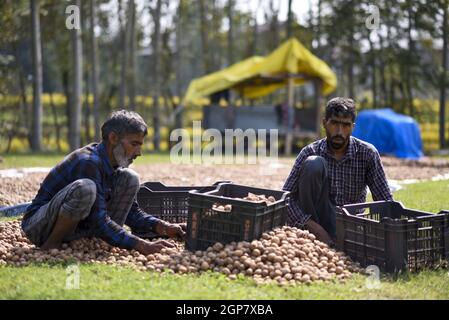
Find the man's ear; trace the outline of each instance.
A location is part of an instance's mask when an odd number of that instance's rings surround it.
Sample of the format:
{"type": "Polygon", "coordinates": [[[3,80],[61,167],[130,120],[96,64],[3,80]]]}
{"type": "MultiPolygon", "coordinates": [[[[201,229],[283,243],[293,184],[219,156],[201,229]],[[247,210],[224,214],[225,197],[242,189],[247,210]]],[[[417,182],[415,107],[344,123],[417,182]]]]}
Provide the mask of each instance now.
{"type": "Polygon", "coordinates": [[[114,132],[110,132],[108,136],[108,141],[111,146],[114,146],[118,144],[119,140],[119,136],[114,132]]]}
{"type": "Polygon", "coordinates": [[[322,124],[324,128],[326,126],[326,122],[327,122],[325,118],[322,118],[322,124]]]}

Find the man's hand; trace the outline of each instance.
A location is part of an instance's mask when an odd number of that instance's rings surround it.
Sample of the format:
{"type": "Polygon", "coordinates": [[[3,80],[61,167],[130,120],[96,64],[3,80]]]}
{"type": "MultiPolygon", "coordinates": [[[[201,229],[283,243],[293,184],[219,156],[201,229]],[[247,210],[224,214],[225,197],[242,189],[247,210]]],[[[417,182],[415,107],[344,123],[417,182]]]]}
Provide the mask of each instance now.
{"type": "Polygon", "coordinates": [[[177,225],[179,225],[185,233],[187,230],[187,223],[180,223],[177,225]]]}
{"type": "Polygon", "coordinates": [[[159,235],[164,236],[169,236],[167,237],[173,238],[184,239],[186,234],[186,233],[183,229],[183,224],[171,224],[164,221],[162,221],[156,226],[156,231],[159,235]]]}
{"type": "Polygon", "coordinates": [[[325,243],[329,245],[333,245],[334,244],[331,238],[325,229],[320,225],[310,218],[306,223],[305,225],[308,230],[316,236],[318,240],[325,243]]]}
{"type": "Polygon", "coordinates": [[[167,235],[171,238],[185,239],[186,232],[183,230],[181,225],[179,224],[169,224],[167,227],[167,235]]]}
{"type": "Polygon", "coordinates": [[[153,254],[159,252],[164,248],[171,248],[175,246],[169,242],[165,240],[160,240],[153,242],[151,242],[141,239],[136,243],[135,249],[144,255],[146,255],[153,254]]]}

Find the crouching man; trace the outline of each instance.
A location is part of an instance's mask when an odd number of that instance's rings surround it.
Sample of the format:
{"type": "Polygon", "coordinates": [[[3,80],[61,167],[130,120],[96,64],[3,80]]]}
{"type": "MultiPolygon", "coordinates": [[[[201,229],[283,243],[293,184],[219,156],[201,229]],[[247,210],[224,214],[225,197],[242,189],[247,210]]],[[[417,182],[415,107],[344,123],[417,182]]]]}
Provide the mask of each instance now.
{"type": "Polygon", "coordinates": [[[144,212],[139,208],[136,198],[140,183],[138,174],[127,167],[141,154],[141,148],[147,132],[147,126],[141,116],[134,112],[122,110],[111,114],[110,118],[101,126],[102,142],[90,144],[71,153],[61,162],[52,169],[44,180],[35,198],[27,209],[22,222],[22,229],[31,242],[43,249],[58,248],[62,242],[87,237],[99,237],[114,246],[127,249],[135,249],[145,255],[158,252],[163,248],[173,246],[168,241],[160,240],[152,243],[138,237],[132,233],[154,232],[158,235],[172,237],[184,237],[185,234],[181,225],[167,223],[144,212]],[[131,228],[132,234],[123,228],[125,224],[131,228]]]}
{"type": "Polygon", "coordinates": [[[329,244],[335,243],[336,233],[336,206],[366,202],[367,186],[370,188],[374,201],[382,200],[387,201],[393,200],[386,178],[379,154],[374,146],[351,136],[355,123],[355,105],[352,99],[338,97],[330,100],[326,107],[325,117],[322,122],[326,132],[326,138],[313,142],[301,150],[285,183],[283,189],[291,192],[292,199],[288,211],[288,224],[292,226],[304,227],[314,234],[320,240],[329,244]]]}

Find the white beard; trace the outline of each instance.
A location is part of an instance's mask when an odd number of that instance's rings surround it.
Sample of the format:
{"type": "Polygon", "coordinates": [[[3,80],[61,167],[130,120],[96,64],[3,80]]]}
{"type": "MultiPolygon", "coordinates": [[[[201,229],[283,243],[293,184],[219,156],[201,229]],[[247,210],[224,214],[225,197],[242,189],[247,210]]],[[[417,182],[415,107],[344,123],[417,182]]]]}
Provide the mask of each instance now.
{"type": "Polygon", "coordinates": [[[132,161],[126,157],[126,155],[125,151],[121,142],[118,145],[113,148],[113,154],[118,166],[126,168],[130,165],[132,161]]]}

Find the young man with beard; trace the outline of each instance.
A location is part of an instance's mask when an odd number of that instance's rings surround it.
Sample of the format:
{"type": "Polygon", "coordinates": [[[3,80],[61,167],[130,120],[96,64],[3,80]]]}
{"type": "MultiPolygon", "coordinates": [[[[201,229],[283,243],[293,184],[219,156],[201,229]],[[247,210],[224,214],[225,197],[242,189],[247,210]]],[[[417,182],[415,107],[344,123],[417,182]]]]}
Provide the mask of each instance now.
{"type": "Polygon", "coordinates": [[[183,237],[185,234],[181,225],[168,223],[143,212],[137,204],[136,197],[140,184],[138,175],[128,167],[141,153],[144,138],[147,134],[147,126],[141,116],[134,112],[123,110],[111,113],[110,117],[102,126],[102,142],[90,144],[73,152],[51,170],[41,185],[36,197],[27,209],[21,227],[31,242],[43,249],[58,248],[63,241],[68,241],[84,237],[99,237],[114,246],[129,249],[135,249],[145,255],[158,252],[165,247],[173,247],[168,241],[162,240],[152,243],[138,237],[134,233],[154,232],[159,235],[173,237],[183,237]],[[129,233],[123,228],[124,224],[130,227],[133,233],[129,233]]]}
{"type": "Polygon", "coordinates": [[[326,138],[314,142],[302,149],[297,158],[292,170],[285,183],[283,189],[291,192],[291,199],[288,211],[288,224],[297,227],[304,227],[314,234],[319,240],[329,244],[335,243],[336,231],[336,207],[348,204],[365,202],[367,193],[366,186],[370,188],[374,201],[384,200],[389,201],[393,200],[386,178],[379,154],[375,147],[368,143],[351,136],[355,123],[355,104],[352,99],[338,97],[332,99],[327,103],[325,117],[322,122],[326,132],[326,138]]]}

